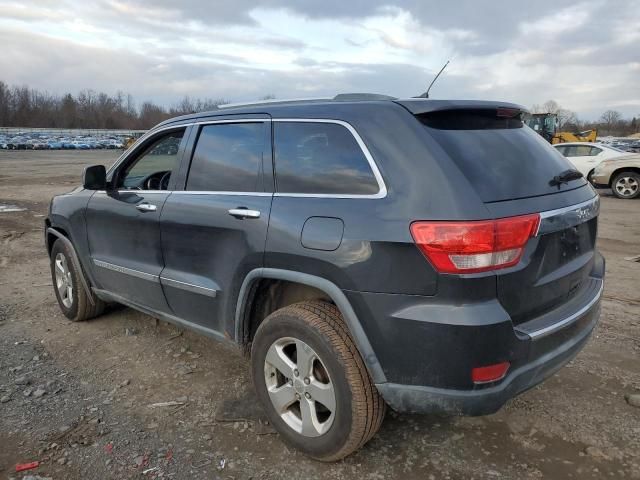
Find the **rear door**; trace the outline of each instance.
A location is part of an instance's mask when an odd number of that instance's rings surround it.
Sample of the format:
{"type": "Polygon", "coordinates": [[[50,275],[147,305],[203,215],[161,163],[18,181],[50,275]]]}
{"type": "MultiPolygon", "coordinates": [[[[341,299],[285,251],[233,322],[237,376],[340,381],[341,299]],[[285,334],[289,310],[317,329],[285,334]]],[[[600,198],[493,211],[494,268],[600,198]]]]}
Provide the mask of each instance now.
{"type": "Polygon", "coordinates": [[[597,227],[598,197],[583,178],[559,182],[553,178],[571,167],[568,161],[538,135],[522,123],[517,115],[505,119],[501,109],[481,109],[418,115],[426,130],[457,166],[484,202],[489,218],[502,218],[535,213],[540,213],[541,221],[537,235],[529,240],[520,262],[515,266],[495,271],[498,298],[516,324],[525,322],[582,295],[589,296],[598,285],[595,244],[597,227]]]}
{"type": "Polygon", "coordinates": [[[201,327],[210,333],[234,335],[232,328],[237,296],[242,282],[249,271],[263,266],[263,256],[273,192],[270,118],[264,117],[244,120],[225,120],[197,126],[196,138],[191,157],[186,158],[181,191],[176,191],[165,203],[161,218],[162,245],[165,265],[160,277],[167,300],[174,314],[183,320],[201,327]]]}

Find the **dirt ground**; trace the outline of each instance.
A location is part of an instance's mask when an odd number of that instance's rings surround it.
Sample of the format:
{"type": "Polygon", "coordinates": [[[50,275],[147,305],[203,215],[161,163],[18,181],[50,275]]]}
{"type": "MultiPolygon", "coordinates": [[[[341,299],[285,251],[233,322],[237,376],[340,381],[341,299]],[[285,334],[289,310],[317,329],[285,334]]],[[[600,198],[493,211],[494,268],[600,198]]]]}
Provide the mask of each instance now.
{"type": "Polygon", "coordinates": [[[361,478],[366,479],[625,478],[640,479],[640,410],[625,400],[626,395],[640,393],[640,264],[624,259],[640,254],[640,201],[622,201],[603,191],[598,244],[607,261],[607,277],[601,322],[587,347],[574,361],[548,381],[513,400],[497,414],[478,418],[447,418],[388,414],[379,434],[364,449],[336,464],[321,464],[285,447],[266,423],[252,392],[246,359],[230,348],[125,308],[115,308],[99,318],[79,324],[70,323],[60,312],[54,298],[42,227],[50,198],[78,185],[83,165],[114,162],[116,152],[0,152],[0,204],[16,205],[26,210],[0,213],[0,478],[22,478],[26,475],[63,479],[152,478],[197,479],[361,478]],[[15,464],[40,460],[38,469],[15,474],[15,464]],[[177,405],[152,408],[153,403],[172,401],[177,405]]]}

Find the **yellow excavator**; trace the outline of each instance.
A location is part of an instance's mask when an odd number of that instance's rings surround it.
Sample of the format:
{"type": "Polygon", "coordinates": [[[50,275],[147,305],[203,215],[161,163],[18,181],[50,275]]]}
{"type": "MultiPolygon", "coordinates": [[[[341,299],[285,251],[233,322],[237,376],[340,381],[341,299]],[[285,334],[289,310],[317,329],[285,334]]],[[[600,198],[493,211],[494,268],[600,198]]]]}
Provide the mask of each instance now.
{"type": "Polygon", "coordinates": [[[579,132],[558,131],[558,123],[557,114],[549,113],[535,113],[530,115],[526,118],[525,123],[549,142],[549,143],[554,144],[569,142],[596,142],[597,136],[597,130],[593,129],[579,132]]]}

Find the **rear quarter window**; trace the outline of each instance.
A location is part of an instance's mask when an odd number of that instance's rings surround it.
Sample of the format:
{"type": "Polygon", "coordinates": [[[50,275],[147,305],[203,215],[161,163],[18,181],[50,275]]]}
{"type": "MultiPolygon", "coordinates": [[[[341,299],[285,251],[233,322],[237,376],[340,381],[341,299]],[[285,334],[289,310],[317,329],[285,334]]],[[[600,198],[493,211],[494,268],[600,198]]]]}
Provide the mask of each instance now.
{"type": "Polygon", "coordinates": [[[379,193],[379,186],[367,158],[353,135],[345,126],[335,123],[311,122],[274,122],[274,154],[277,191],[281,193],[302,194],[371,195],[379,193]]]}

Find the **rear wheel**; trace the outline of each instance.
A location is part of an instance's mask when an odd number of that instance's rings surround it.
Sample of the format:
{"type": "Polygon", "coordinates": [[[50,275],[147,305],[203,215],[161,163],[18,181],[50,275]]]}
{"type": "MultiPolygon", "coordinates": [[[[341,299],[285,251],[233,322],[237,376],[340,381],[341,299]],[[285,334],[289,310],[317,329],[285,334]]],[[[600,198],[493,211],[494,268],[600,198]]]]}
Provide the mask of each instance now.
{"type": "Polygon", "coordinates": [[[323,461],[333,461],[343,458],[361,447],[375,435],[383,420],[386,406],[370,378],[337,308],[325,302],[313,301],[294,304],[276,311],[267,317],[257,330],[252,347],[252,371],[255,388],[271,422],[287,443],[316,459],[323,461]]]}
{"type": "Polygon", "coordinates": [[[627,199],[636,198],[640,193],[640,174],[633,171],[624,171],[616,175],[612,182],[612,191],[618,198],[627,199]]]}
{"type": "Polygon", "coordinates": [[[72,321],[80,321],[89,319],[99,315],[104,311],[105,303],[95,297],[92,304],[87,294],[82,286],[80,276],[85,274],[81,271],[77,270],[72,260],[72,253],[66,243],[59,239],[54,242],[52,248],[50,258],[51,269],[54,291],[60,307],[64,315],[72,321]]]}

